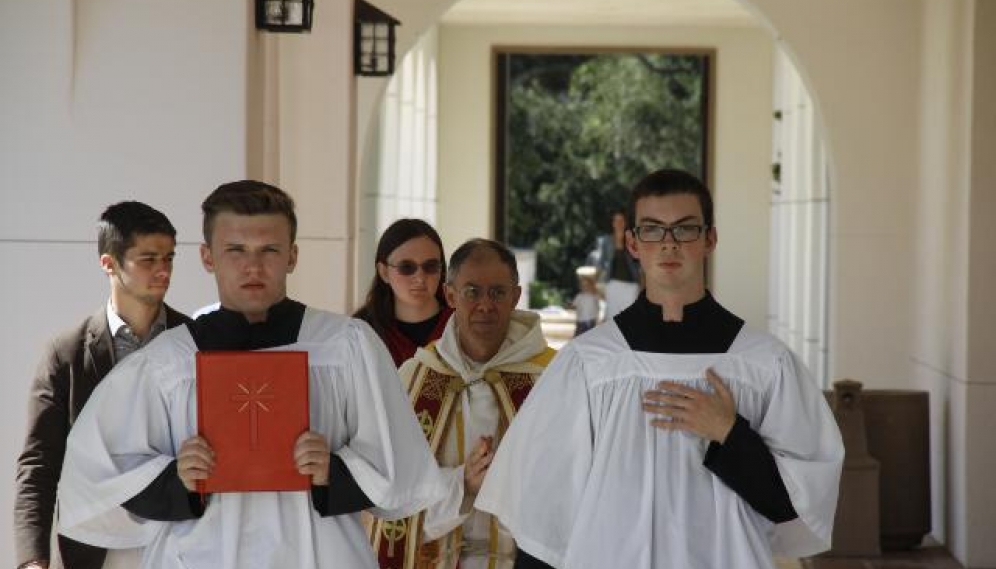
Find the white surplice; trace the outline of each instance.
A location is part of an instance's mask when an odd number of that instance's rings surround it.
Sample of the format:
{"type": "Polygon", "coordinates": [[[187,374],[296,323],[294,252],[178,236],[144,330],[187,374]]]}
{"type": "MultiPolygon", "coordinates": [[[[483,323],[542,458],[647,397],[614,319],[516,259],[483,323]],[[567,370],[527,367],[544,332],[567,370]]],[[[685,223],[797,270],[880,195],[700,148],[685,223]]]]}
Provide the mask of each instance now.
{"type": "Polygon", "coordinates": [[[773,569],[773,555],[807,556],[829,548],[843,455],[840,433],[822,393],[798,359],[780,341],[765,333],[742,329],[726,354],[675,354],[632,352],[615,322],[611,320],[569,343],[550,364],[505,436],[474,506],[495,514],[512,533],[520,548],[554,568],[599,569],[622,567],[629,569],[773,569]],[[760,435],[771,451],[798,518],[784,524],[774,524],[751,507],[702,464],[709,442],[692,434],[655,428],[642,407],[642,395],[662,380],[673,380],[704,390],[711,390],[704,373],[711,366],[732,390],[738,411],[760,435]]]}
{"type": "MultiPolygon", "coordinates": [[[[99,385],[71,431],[59,490],[60,532],[74,539],[108,548],[145,547],[142,567],[161,569],[317,568],[321,567],[376,568],[377,564],[357,514],[322,517],[313,508],[309,491],[212,494],[202,518],[178,522],[146,521],[127,512],[121,505],[147,487],[174,458],[183,441],[197,434],[195,363],[196,345],[185,326],[161,334],[153,343],[121,362],[99,385]]],[[[273,349],[309,352],[310,429],[324,436],[333,452],[341,458],[379,516],[392,519],[413,514],[441,498],[446,489],[401,385],[392,359],[372,330],[362,321],[307,308],[296,343],[273,349]]],[[[335,493],[336,481],[331,479],[329,491],[335,493]]]]}

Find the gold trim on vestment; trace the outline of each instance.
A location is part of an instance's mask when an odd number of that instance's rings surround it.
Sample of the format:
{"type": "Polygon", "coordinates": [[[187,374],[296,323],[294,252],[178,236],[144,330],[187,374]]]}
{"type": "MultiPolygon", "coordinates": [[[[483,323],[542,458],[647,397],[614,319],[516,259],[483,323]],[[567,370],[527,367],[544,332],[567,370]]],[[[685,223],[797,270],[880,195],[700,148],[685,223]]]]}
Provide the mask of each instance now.
{"type": "MultiPolygon", "coordinates": [[[[408,394],[414,407],[418,408],[420,400],[439,401],[439,411],[435,417],[423,406],[416,416],[429,444],[430,450],[438,461],[450,428],[456,426],[458,464],[465,465],[467,453],[462,394],[470,385],[485,381],[496,397],[499,411],[499,423],[495,437],[494,449],[517,412],[510,390],[519,390],[533,385],[537,374],[489,370],[478,380],[467,382],[459,375],[441,372],[419,362],[408,394]]],[[[459,526],[447,535],[426,544],[421,544],[425,511],[397,522],[385,522],[378,520],[373,526],[373,549],[379,553],[383,539],[405,537],[404,566],[380,569],[437,569],[447,552],[459,558],[463,539],[463,527],[459,526]]],[[[489,542],[488,547],[489,569],[495,569],[498,557],[499,523],[494,516],[490,516],[489,542]]],[[[556,351],[548,348],[529,361],[543,367],[551,360],[556,351]]]]}

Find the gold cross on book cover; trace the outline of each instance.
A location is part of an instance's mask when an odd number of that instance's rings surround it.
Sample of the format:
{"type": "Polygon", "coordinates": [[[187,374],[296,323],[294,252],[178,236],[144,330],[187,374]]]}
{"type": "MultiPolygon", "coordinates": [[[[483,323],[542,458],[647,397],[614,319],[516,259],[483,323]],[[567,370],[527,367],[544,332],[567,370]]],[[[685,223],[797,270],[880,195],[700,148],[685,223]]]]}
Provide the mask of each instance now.
{"type": "Polygon", "coordinates": [[[210,477],[198,485],[200,493],[263,491],[310,490],[310,478],[297,472],[293,457],[293,448],[298,437],[309,429],[308,380],[308,353],[296,351],[254,352],[250,351],[209,351],[196,354],[198,431],[215,452],[215,468],[210,477]]]}

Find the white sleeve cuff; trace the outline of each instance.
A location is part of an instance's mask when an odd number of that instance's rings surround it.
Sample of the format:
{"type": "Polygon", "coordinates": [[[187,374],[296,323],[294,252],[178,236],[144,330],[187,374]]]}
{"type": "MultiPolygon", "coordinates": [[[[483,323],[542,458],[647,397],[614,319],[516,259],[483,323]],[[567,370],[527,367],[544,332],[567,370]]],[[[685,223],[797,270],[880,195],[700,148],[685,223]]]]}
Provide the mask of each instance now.
{"type": "Polygon", "coordinates": [[[464,483],[464,465],[456,467],[441,467],[440,471],[445,481],[447,492],[444,499],[427,507],[423,530],[424,541],[432,541],[449,533],[464,523],[470,514],[473,499],[465,500],[464,483]]]}

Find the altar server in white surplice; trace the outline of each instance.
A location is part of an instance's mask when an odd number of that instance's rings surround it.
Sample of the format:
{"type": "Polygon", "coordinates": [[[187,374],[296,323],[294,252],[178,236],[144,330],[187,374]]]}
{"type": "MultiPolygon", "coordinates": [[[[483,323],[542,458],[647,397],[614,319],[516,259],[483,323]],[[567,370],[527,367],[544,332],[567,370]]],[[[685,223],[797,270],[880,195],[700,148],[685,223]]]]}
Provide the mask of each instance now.
{"type": "Polygon", "coordinates": [[[286,297],[286,281],[297,262],[296,223],[293,200],[276,187],[245,180],[221,186],[203,202],[205,243],[200,250],[204,267],[215,275],[221,307],[186,326],[170,330],[119,364],[99,385],[70,433],[59,492],[60,532],[74,539],[108,548],[145,547],[141,567],[161,569],[317,568],[322,567],[377,568],[357,512],[368,508],[384,517],[405,517],[442,498],[446,489],[401,385],[391,357],[371,329],[360,321],[310,308],[286,297]],[[310,430],[297,439],[293,458],[299,472],[311,477],[311,491],[231,493],[198,496],[195,483],[209,476],[215,456],[207,440],[197,436],[194,355],[199,350],[301,350],[309,355],[310,430]]]}
{"type": "Polygon", "coordinates": [[[744,322],[721,306],[704,287],[704,263],[717,244],[710,193],[698,179],[681,171],[661,170],[639,181],[631,196],[626,244],[646,274],[646,289],[631,307],[567,345],[548,367],[506,435],[476,501],[476,508],[494,513],[512,533],[519,548],[516,569],[551,567],[575,569],[773,569],[773,555],[808,556],[829,548],[843,456],[841,435],[819,388],[792,352],[769,334],[744,328],[744,322]]]}

